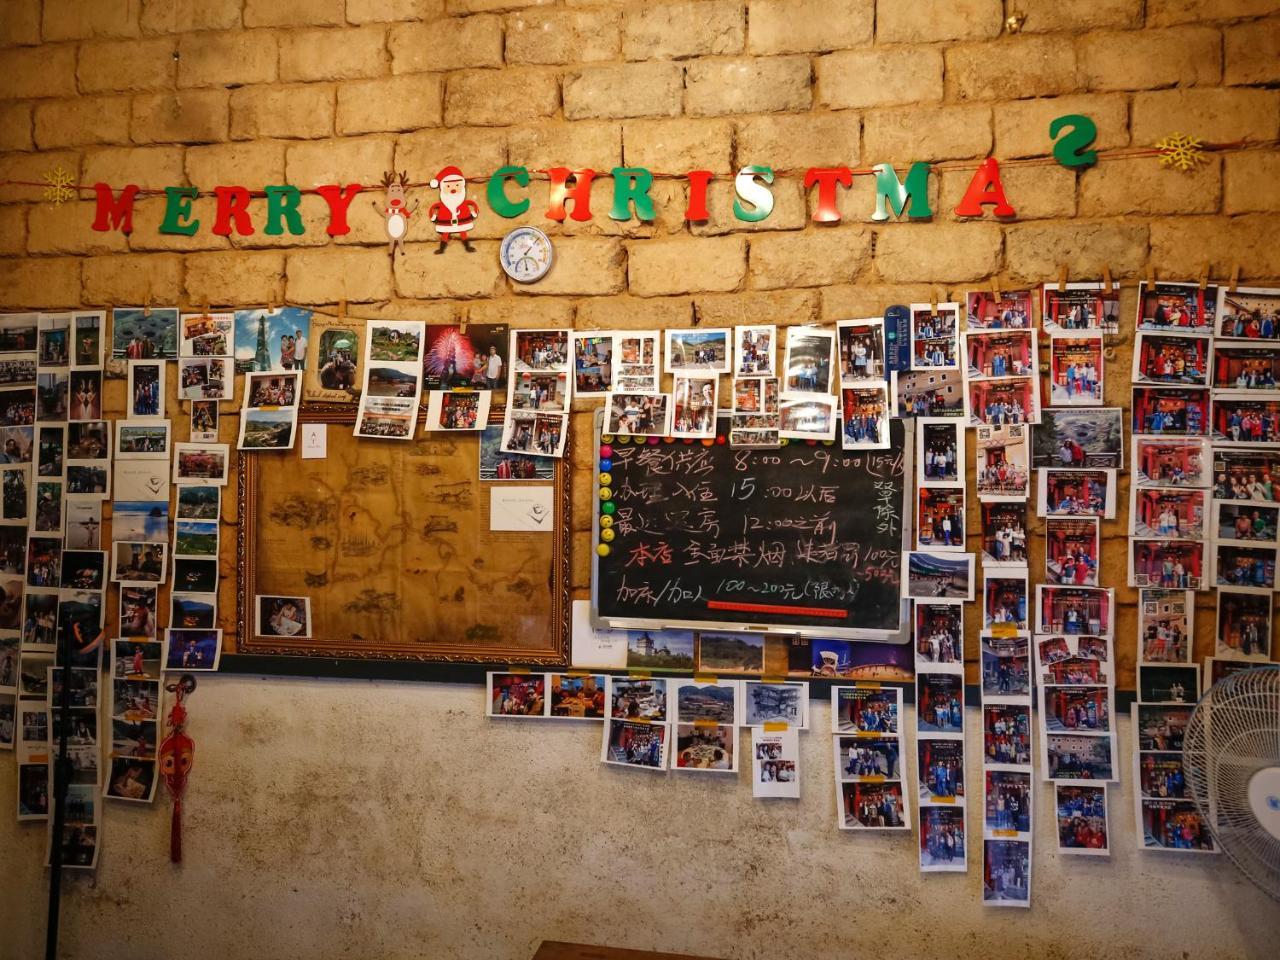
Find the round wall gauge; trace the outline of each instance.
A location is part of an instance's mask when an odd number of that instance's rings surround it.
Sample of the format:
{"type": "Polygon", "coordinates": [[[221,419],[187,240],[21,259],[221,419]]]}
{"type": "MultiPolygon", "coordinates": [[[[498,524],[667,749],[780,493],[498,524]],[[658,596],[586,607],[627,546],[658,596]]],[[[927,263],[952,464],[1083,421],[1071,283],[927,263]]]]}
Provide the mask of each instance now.
{"type": "Polygon", "coordinates": [[[531,226],[522,226],[513,230],[504,237],[500,250],[500,260],[502,268],[515,281],[522,283],[532,283],[542,278],[552,266],[554,253],[551,241],[543,231],[531,226]]]}

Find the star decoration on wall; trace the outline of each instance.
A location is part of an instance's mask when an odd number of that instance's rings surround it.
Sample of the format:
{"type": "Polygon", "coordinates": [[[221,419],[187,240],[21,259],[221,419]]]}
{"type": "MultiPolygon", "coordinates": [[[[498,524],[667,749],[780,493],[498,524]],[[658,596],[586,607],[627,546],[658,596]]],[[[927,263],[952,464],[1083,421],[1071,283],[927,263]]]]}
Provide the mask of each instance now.
{"type": "Polygon", "coordinates": [[[75,191],[72,187],[75,179],[60,165],[51,171],[45,172],[42,178],[47,185],[43,189],[44,199],[58,205],[75,198],[75,191]]]}
{"type": "Polygon", "coordinates": [[[1177,133],[1162,138],[1154,146],[1160,153],[1160,165],[1171,166],[1183,172],[1193,172],[1198,164],[1207,162],[1201,139],[1177,133]]]}

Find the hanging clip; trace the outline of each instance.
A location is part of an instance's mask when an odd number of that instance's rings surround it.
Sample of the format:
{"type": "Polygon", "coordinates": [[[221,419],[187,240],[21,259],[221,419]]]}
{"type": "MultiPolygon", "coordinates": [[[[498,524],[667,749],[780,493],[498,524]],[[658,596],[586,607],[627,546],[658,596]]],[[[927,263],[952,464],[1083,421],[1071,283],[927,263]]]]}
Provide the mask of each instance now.
{"type": "Polygon", "coordinates": [[[1065,291],[1068,275],[1068,268],[1066,264],[1060,265],[1057,284],[1057,290],[1061,292],[1065,291]]]}
{"type": "Polygon", "coordinates": [[[1001,294],[1001,290],[998,276],[993,275],[991,278],[990,285],[993,300],[998,301],[1002,299],[1001,294]]]}
{"type": "Polygon", "coordinates": [[[151,305],[149,299],[143,309],[143,313],[144,317],[151,317],[151,305]]]}
{"type": "Polygon", "coordinates": [[[203,303],[203,314],[205,318],[209,318],[211,314],[210,305],[207,299],[203,303]]]}
{"type": "Polygon", "coordinates": [[[938,298],[937,291],[931,288],[930,305],[931,315],[936,316],[938,313],[938,298]]]}
{"type": "Polygon", "coordinates": [[[347,314],[347,301],[344,299],[340,299],[338,306],[338,317],[340,320],[345,318],[347,314]]]}
{"type": "Polygon", "coordinates": [[[276,304],[273,298],[268,303],[267,310],[268,314],[274,314],[276,311],[276,304]]]}
{"type": "Polygon", "coordinates": [[[1109,267],[1104,265],[1103,268],[1103,281],[1104,291],[1108,296],[1114,291],[1114,282],[1109,267]]]}
{"type": "Polygon", "coordinates": [[[1208,261],[1202,263],[1198,284],[1200,290],[1203,291],[1207,288],[1208,284],[1210,269],[1208,261]]]}
{"type": "Polygon", "coordinates": [[[1240,270],[1239,263],[1233,263],[1231,271],[1228,292],[1235,293],[1237,289],[1240,270]]]}
{"type": "Polygon", "coordinates": [[[1146,278],[1147,292],[1153,292],[1156,284],[1156,276],[1153,264],[1149,261],[1146,266],[1146,278]]]}

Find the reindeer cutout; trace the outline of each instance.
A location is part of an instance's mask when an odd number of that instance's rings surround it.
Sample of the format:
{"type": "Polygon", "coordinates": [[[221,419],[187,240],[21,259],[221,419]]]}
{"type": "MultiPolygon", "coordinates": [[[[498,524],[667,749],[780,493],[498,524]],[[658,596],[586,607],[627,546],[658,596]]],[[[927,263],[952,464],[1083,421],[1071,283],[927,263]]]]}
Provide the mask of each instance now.
{"type": "Polygon", "coordinates": [[[401,171],[398,175],[393,171],[386,171],[381,182],[386,194],[385,205],[381,208],[375,201],[372,206],[384,216],[386,232],[389,240],[389,257],[393,262],[398,249],[401,255],[405,254],[404,242],[407,231],[409,218],[418,207],[417,201],[411,206],[407,205],[406,192],[409,182],[407,171],[401,171]]]}

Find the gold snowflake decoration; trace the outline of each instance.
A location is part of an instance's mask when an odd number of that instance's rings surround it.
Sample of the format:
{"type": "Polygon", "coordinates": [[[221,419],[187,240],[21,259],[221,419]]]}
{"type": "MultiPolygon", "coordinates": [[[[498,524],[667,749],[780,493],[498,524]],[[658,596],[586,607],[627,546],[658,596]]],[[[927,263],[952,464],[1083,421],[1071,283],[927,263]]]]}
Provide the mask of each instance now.
{"type": "Polygon", "coordinates": [[[1160,152],[1160,164],[1173,167],[1183,172],[1190,172],[1196,169],[1197,164],[1207,162],[1200,138],[1175,133],[1162,139],[1155,144],[1155,148],[1160,152]]]}
{"type": "Polygon", "coordinates": [[[60,166],[43,174],[43,180],[48,185],[43,188],[44,199],[59,205],[74,198],[76,194],[73,188],[74,178],[60,166]]]}

